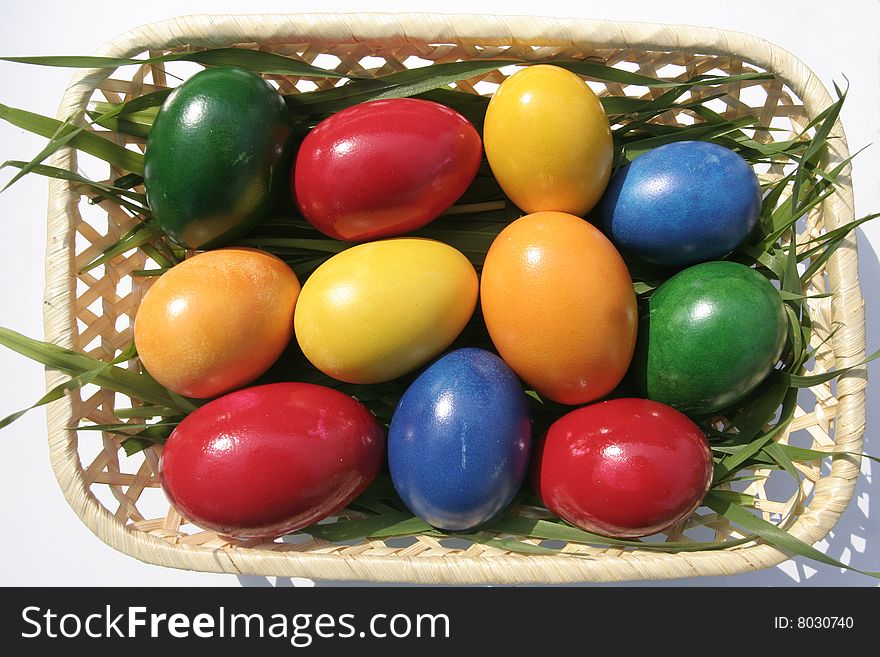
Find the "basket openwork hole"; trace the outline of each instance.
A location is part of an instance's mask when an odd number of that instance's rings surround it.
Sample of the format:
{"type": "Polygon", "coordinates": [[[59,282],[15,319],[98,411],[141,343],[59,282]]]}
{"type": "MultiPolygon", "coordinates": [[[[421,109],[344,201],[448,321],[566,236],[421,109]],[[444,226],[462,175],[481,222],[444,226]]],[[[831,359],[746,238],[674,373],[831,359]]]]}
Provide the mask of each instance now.
{"type": "Polygon", "coordinates": [[[295,89],[300,92],[304,92],[313,91],[319,88],[318,87],[317,84],[309,80],[299,80],[295,85],[295,89]]]}
{"type": "Polygon", "coordinates": [[[363,56],[358,60],[358,64],[362,67],[364,71],[379,70],[386,66],[387,66],[387,60],[382,57],[371,55],[363,56]]]}
{"type": "Polygon", "coordinates": [[[687,75],[687,70],[683,65],[670,63],[665,64],[657,67],[656,72],[659,77],[664,78],[675,79],[687,75]]]}
{"type": "Polygon", "coordinates": [[[433,62],[432,60],[426,59],[417,55],[411,55],[402,61],[402,64],[408,69],[419,68],[431,65],[433,62]]]}
{"type": "MultiPolygon", "coordinates": [[[[629,61],[625,59],[619,59],[619,60],[610,62],[608,63],[613,63],[614,66],[619,69],[631,72],[638,72],[640,68],[640,64],[636,61],[629,61]]],[[[662,68],[669,65],[668,64],[664,64],[662,68]]]]}
{"type": "MultiPolygon", "coordinates": [[[[120,446],[124,437],[112,432],[77,431],[77,446],[85,482],[96,499],[121,524],[171,543],[211,549],[309,553],[347,556],[415,557],[460,556],[491,559],[499,556],[528,559],[500,547],[460,538],[424,535],[332,542],[299,533],[272,542],[231,540],[195,527],[168,505],[159,487],[158,468],[161,447],[151,447],[137,457],[126,457],[120,446]]],[[[353,76],[387,73],[425,65],[475,58],[517,58],[533,61],[553,59],[596,59],[630,72],[682,80],[698,75],[740,74],[757,69],[734,58],[677,52],[649,52],[621,49],[587,51],[549,46],[464,46],[453,44],[415,44],[376,47],[364,43],[317,46],[291,42],[265,48],[353,76]]],[[[77,274],[74,344],[108,360],[116,356],[131,342],[133,321],[139,302],[152,279],[133,275],[140,270],[156,269],[158,264],[138,249],[111,259],[105,266],[77,274]]],[[[800,99],[776,80],[757,80],[720,87],[725,95],[709,104],[717,112],[734,118],[750,114],[777,130],[756,130],[755,141],[780,141],[795,138],[808,122],[800,99]]],[[[758,468],[746,479],[731,484],[730,489],[756,496],[756,512],[771,520],[794,519],[803,511],[825,469],[805,463],[803,479],[799,487],[786,473],[758,468]]],[[[84,196],[76,219],[75,246],[77,271],[89,263],[138,221],[127,212],[108,204],[90,205],[84,196]]],[[[116,103],[177,84],[203,67],[189,62],[170,62],[160,65],[119,69],[98,88],[92,101],[116,103]]],[[[823,385],[802,396],[789,433],[782,440],[806,448],[829,449],[834,443],[834,420],[837,404],[832,385],[823,385]]],[[[647,541],[720,541],[742,537],[728,522],[707,508],[700,508],[690,519],[647,541]]],[[[77,394],[74,406],[79,419],[98,424],[144,421],[117,417],[113,410],[137,405],[137,401],[87,386],[77,394]]],[[[824,372],[835,364],[832,350],[825,343],[834,328],[828,299],[811,299],[808,304],[814,321],[813,347],[817,350],[810,371],[824,372]]],[[[522,66],[504,66],[499,71],[454,83],[460,92],[488,95],[522,66]]],[[[573,558],[621,554],[623,550],[552,541],[530,541],[536,546],[554,549],[573,558]]],[[[658,91],[637,86],[586,79],[599,96],[657,97],[658,91]]],[[[336,87],[341,81],[334,79],[309,81],[295,77],[269,76],[283,94],[336,87]]],[[[684,108],[657,116],[655,122],[686,126],[702,119],[684,108]]],[[[815,212],[796,228],[801,236],[823,231],[822,216],[815,212]]],[[[809,294],[829,292],[829,282],[821,266],[809,283],[809,294]]],[[[763,180],[777,180],[788,171],[776,163],[758,170],[763,180]]],[[[143,139],[113,133],[114,139],[132,149],[143,151],[143,139]]],[[[99,180],[112,181],[121,172],[104,170],[99,180]]],[[[681,102],[706,96],[708,90],[695,90],[681,102]]],[[[340,517],[362,518],[357,510],[343,510],[340,517]]],[[[532,507],[519,507],[515,511],[527,516],[536,512],[532,507]]]]}
{"type": "Polygon", "coordinates": [[[485,80],[482,80],[473,85],[473,88],[475,92],[481,95],[492,95],[499,85],[485,80]]]}
{"type": "Polygon", "coordinates": [[[330,70],[334,70],[341,64],[341,60],[338,57],[331,54],[320,53],[313,59],[311,63],[316,66],[330,70]]]}

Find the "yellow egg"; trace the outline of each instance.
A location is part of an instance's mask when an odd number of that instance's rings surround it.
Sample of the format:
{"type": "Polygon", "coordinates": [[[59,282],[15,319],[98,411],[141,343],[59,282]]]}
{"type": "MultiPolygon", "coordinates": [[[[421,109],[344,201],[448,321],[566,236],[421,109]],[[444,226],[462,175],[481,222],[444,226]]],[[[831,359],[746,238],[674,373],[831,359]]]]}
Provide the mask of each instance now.
{"type": "Polygon", "coordinates": [[[598,202],[609,181],[613,154],[609,122],[598,98],[580,77],[560,67],[549,65],[536,65],[520,70],[501,84],[488,105],[484,127],[484,148],[493,173],[507,196],[524,212],[557,211],[583,216],[598,202]]]}
{"type": "Polygon", "coordinates": [[[473,266],[463,254],[448,245],[428,239],[402,238],[361,244],[335,255],[319,267],[304,284],[296,307],[294,322],[296,338],[304,354],[312,364],[327,375],[349,383],[377,383],[397,378],[425,364],[451,344],[472,316],[478,298],[478,278],[473,266]]]}

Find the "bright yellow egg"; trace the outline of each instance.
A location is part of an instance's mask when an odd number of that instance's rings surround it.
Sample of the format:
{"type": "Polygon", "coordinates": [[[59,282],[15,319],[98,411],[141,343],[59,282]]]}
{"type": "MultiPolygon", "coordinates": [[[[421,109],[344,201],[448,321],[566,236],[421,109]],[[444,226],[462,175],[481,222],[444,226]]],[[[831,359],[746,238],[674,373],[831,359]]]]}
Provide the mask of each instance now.
{"type": "Polygon", "coordinates": [[[609,122],[598,98],[581,78],[565,69],[550,65],[535,65],[520,70],[501,84],[488,105],[484,127],[484,146],[492,172],[509,198],[525,212],[556,211],[583,216],[598,202],[609,181],[613,154],[609,122]]]}
{"type": "Polygon", "coordinates": [[[328,376],[350,383],[379,383],[399,377],[425,364],[449,346],[459,334],[472,316],[478,298],[478,278],[473,266],[463,254],[448,245],[428,239],[402,238],[361,244],[335,255],[319,267],[307,280],[299,297],[294,318],[295,336],[306,358],[328,376]]]}

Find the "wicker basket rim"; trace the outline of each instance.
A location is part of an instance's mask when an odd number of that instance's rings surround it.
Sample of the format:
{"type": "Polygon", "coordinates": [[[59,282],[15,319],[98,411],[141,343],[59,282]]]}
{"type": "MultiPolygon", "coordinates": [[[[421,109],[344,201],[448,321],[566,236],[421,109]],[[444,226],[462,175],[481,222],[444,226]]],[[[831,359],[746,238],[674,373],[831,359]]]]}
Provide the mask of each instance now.
{"type": "MultiPolygon", "coordinates": [[[[171,543],[120,524],[89,490],[77,455],[72,402],[66,397],[47,407],[51,464],[67,501],[89,529],[113,548],[148,563],[199,571],[324,579],[446,583],[551,583],[673,578],[733,574],[774,566],[791,556],[771,546],[762,544],[729,550],[666,554],[638,552],[587,558],[509,555],[494,557],[423,557],[314,554],[233,549],[218,550],[171,543]]],[[[500,45],[525,44],[672,51],[733,56],[773,72],[801,98],[808,116],[814,116],[832,100],[815,74],[787,50],[750,34],[699,27],[576,19],[448,14],[374,14],[189,15],[140,26],[108,42],[95,54],[118,57],[183,45],[218,47],[239,43],[299,43],[398,42],[500,45]]],[[[76,199],[64,181],[50,180],[44,321],[46,340],[68,347],[77,323],[70,304],[75,297],[73,217],[77,216],[76,199]]],[[[859,285],[856,247],[854,234],[828,259],[827,268],[837,320],[843,325],[832,340],[838,366],[856,365],[865,357],[864,318],[859,285]]],[[[819,481],[811,505],[788,531],[812,544],[828,533],[852,496],[859,465],[846,457],[834,458],[830,474],[819,481]]],[[[864,371],[858,369],[839,380],[836,442],[859,452],[865,420],[864,371]]],[[[74,76],[62,99],[58,116],[66,117],[85,104],[98,84],[112,73],[106,70],[84,70],[74,76]]],[[[852,190],[847,176],[838,193],[823,203],[825,225],[832,228],[853,218],[852,190]]],[[[838,120],[833,129],[828,163],[842,162],[849,157],[842,126],[838,120]]],[[[53,156],[53,166],[68,168],[76,165],[75,151],[66,148],[53,156]]],[[[63,379],[49,371],[46,382],[52,387],[63,379]]]]}

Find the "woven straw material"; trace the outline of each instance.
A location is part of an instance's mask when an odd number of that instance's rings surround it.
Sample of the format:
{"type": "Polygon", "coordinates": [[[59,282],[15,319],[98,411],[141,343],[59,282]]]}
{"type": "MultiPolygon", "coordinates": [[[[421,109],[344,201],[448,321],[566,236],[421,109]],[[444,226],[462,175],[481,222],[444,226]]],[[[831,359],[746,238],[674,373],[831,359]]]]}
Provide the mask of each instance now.
{"type": "MultiPolygon", "coordinates": [[[[592,548],[568,543],[559,555],[523,555],[483,545],[421,537],[333,544],[298,534],[272,543],[229,541],[189,525],[165,502],[156,477],[160,447],[129,458],[120,452],[120,436],[73,430],[83,417],[97,423],[116,422],[112,408],[129,406],[129,401],[109,391],[87,387],[52,404],[48,409],[51,462],[65,496],[86,525],[106,543],[145,562],[202,571],[327,579],[451,583],[549,583],[673,578],[741,573],[777,565],[790,556],[766,544],[752,544],[725,550],[671,553],[592,548]]],[[[771,71],[777,79],[734,83],[721,88],[727,94],[709,106],[729,117],[753,114],[779,131],[758,133],[756,139],[790,140],[833,100],[813,73],[787,52],[754,36],[702,28],[544,18],[371,14],[362,15],[208,16],[185,17],[135,29],[101,48],[99,55],[121,57],[232,45],[273,51],[357,76],[383,74],[426,63],[489,58],[536,60],[593,58],[647,75],[683,79],[703,73],[771,71]]],[[[130,272],[152,266],[144,254],[134,250],[85,275],[76,272],[133,225],[131,216],[110,203],[101,203],[98,219],[74,183],[51,180],[45,306],[46,340],[109,360],[131,341],[131,326],[145,283],[130,272]]],[[[859,472],[859,459],[840,453],[822,463],[797,464],[804,476],[799,491],[786,475],[767,471],[745,491],[755,495],[764,518],[781,524],[795,536],[811,544],[826,536],[850,500],[859,472]]],[[[863,304],[858,285],[856,243],[853,233],[814,276],[804,292],[832,296],[808,301],[817,351],[812,373],[859,364],[865,357],[863,304]]],[[[802,395],[794,422],[778,440],[829,451],[860,452],[865,419],[865,370],[858,367],[834,383],[819,385],[802,395]]],[[[95,100],[119,102],[175,82],[162,65],[82,72],[74,78],[61,103],[59,118],[65,119],[95,100]]],[[[838,192],[800,223],[799,243],[853,219],[852,191],[846,169],[838,192]]],[[[722,518],[704,509],[665,535],[670,540],[722,540],[741,536],[722,518]]],[[[501,71],[457,83],[459,91],[488,94],[506,77],[501,71]]],[[[829,138],[828,169],[849,157],[839,122],[829,138]]],[[[599,94],[650,96],[661,92],[587,80],[599,94]]],[[[314,88],[315,84],[292,77],[269,76],[285,94],[314,88]]],[[[53,165],[76,171],[77,155],[70,149],[56,153],[53,165]]],[[[667,112],[657,120],[670,123],[693,123],[692,114],[667,112]]],[[[141,151],[143,141],[102,132],[141,151]]],[[[782,165],[758,171],[763,178],[779,178],[782,165]]],[[[719,90],[694,89],[693,99],[719,90]]],[[[50,387],[65,378],[49,372],[50,387]]],[[[337,82],[321,80],[317,88],[329,88],[337,82]]]]}

